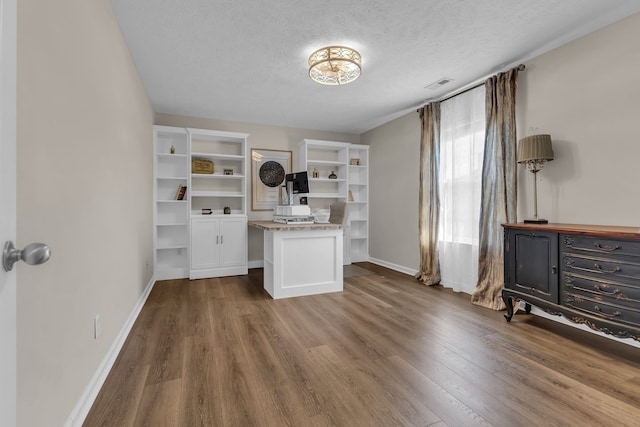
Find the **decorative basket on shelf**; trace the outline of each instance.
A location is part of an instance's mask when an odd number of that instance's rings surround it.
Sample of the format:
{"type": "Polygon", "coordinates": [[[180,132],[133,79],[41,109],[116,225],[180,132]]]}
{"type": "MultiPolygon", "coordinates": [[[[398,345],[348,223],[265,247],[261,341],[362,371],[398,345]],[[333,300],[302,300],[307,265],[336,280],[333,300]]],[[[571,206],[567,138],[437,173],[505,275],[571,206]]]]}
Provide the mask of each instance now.
{"type": "Polygon", "coordinates": [[[211,160],[201,159],[197,159],[193,158],[192,161],[192,173],[197,174],[214,174],[214,165],[211,160]]]}

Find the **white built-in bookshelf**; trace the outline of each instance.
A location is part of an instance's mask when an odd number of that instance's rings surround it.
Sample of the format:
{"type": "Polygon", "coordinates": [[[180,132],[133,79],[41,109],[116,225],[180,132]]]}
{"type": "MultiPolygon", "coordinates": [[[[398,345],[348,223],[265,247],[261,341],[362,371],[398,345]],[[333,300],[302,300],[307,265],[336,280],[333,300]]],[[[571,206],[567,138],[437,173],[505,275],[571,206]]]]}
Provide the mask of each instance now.
{"type": "Polygon", "coordinates": [[[161,126],[154,126],[154,272],[157,280],[181,278],[197,278],[247,274],[247,256],[246,149],[248,134],[210,130],[161,126]],[[181,198],[179,190],[182,186],[187,188],[181,198]]]}
{"type": "Polygon", "coordinates": [[[362,261],[368,261],[369,257],[368,247],[369,243],[369,207],[368,172],[369,146],[331,141],[305,139],[298,142],[299,156],[299,170],[308,172],[310,192],[307,197],[308,203],[312,209],[327,209],[338,200],[348,204],[349,223],[345,233],[344,258],[345,264],[362,261]],[[336,178],[328,178],[333,174],[336,178]],[[317,178],[313,175],[317,171],[317,178]]]}
{"type": "Polygon", "coordinates": [[[188,277],[189,255],[189,217],[188,192],[183,200],[177,200],[178,189],[182,186],[188,186],[189,162],[189,151],[188,132],[184,129],[162,126],[154,126],[154,213],[153,218],[154,236],[154,272],[157,280],[188,277]]]}

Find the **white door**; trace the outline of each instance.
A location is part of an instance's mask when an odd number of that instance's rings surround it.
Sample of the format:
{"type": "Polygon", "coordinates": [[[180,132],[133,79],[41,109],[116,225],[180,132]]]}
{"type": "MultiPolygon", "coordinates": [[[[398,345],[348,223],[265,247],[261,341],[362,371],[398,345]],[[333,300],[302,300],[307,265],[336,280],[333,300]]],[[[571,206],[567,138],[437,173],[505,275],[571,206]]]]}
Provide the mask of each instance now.
{"type": "Polygon", "coordinates": [[[221,220],[220,232],[221,236],[221,258],[220,263],[222,267],[240,266],[245,264],[247,259],[247,241],[248,231],[246,218],[230,218],[221,220]]]}
{"type": "MultiPolygon", "coordinates": [[[[0,0],[0,245],[4,246],[6,240],[16,241],[16,4],[17,0],[0,0]]],[[[0,267],[0,423],[4,426],[16,426],[16,421],[16,293],[16,268],[7,273],[0,267]]]]}
{"type": "Polygon", "coordinates": [[[219,266],[220,237],[219,232],[219,220],[215,219],[192,219],[191,232],[191,270],[210,268],[215,268],[219,266]]]}

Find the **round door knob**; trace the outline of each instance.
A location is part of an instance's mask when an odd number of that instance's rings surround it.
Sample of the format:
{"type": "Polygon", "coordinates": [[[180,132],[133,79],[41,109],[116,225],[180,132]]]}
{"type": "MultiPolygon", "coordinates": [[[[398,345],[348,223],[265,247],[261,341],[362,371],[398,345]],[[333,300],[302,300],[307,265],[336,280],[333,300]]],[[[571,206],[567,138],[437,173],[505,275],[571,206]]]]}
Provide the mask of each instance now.
{"type": "Polygon", "coordinates": [[[12,241],[7,241],[4,246],[3,255],[3,267],[5,271],[11,271],[15,263],[21,260],[30,265],[37,265],[47,262],[51,254],[50,248],[46,244],[38,243],[32,243],[28,245],[22,250],[16,249],[12,241]]]}

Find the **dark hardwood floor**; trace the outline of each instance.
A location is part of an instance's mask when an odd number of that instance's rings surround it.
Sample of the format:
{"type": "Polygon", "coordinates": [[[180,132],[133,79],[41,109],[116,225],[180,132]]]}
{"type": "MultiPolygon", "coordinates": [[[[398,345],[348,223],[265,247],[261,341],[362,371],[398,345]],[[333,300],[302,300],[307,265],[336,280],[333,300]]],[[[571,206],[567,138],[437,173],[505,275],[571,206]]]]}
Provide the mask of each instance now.
{"type": "Polygon", "coordinates": [[[249,276],[157,282],[86,420],[84,426],[549,426],[640,426],[640,349],[521,312],[508,324],[501,313],[470,305],[469,296],[438,287],[423,287],[411,277],[364,262],[345,281],[344,292],[274,301],[262,290],[262,270],[250,270],[249,276]]]}

